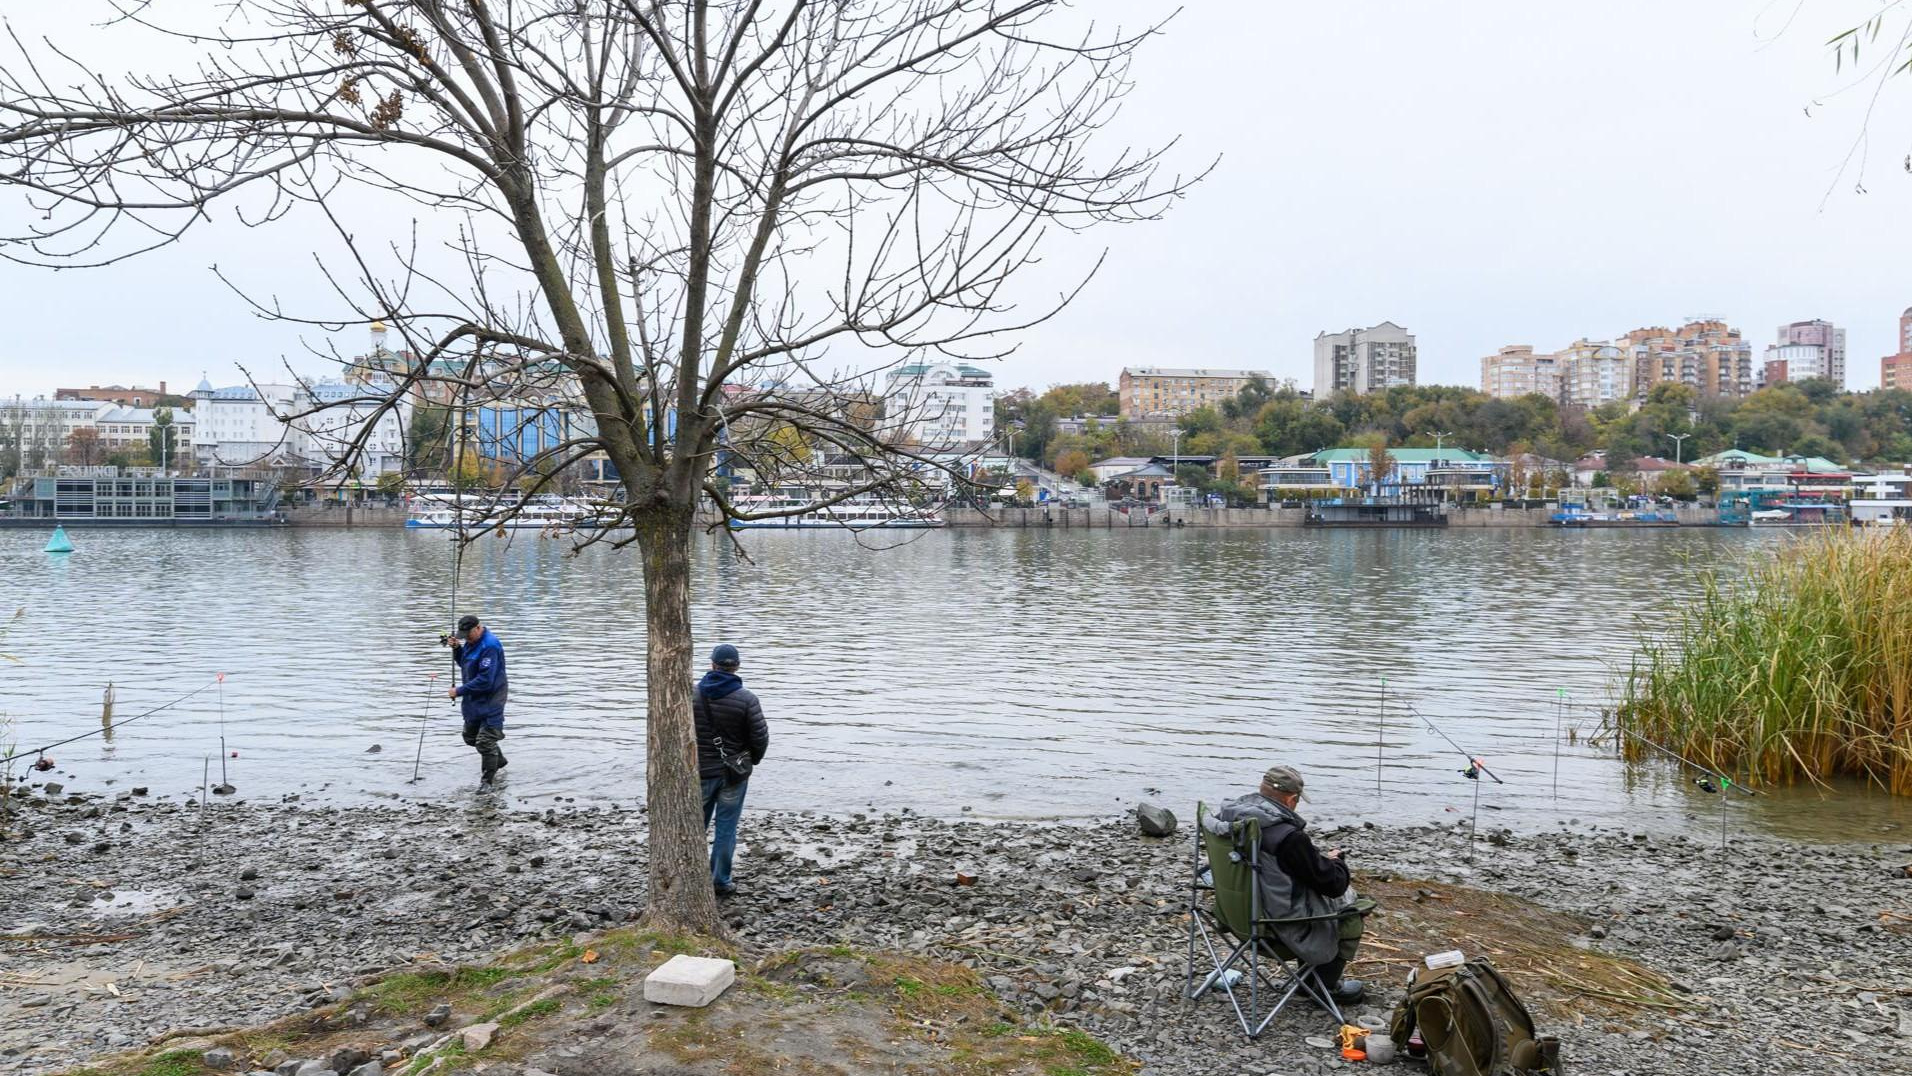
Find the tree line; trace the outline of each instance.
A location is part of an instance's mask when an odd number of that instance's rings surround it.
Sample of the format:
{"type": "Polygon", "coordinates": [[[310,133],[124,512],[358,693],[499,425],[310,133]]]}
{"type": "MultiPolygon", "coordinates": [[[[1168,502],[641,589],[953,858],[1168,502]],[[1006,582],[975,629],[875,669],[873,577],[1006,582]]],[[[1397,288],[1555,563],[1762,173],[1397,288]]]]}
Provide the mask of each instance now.
{"type": "Polygon", "coordinates": [[[1074,477],[1095,460],[1118,455],[1162,455],[1171,450],[1226,459],[1251,454],[1286,456],[1345,446],[1456,447],[1507,457],[1531,454],[1566,464],[1592,451],[1605,451],[1608,471],[1624,474],[1643,455],[1694,460],[1732,447],[1767,455],[1821,457],[1849,466],[1912,461],[1912,392],[1899,390],[1843,391],[1823,380],[1781,383],[1739,399],[1701,396],[1692,386],[1670,383],[1655,385],[1637,408],[1622,400],[1591,409],[1565,406],[1542,394],[1502,400],[1468,387],[1435,385],[1398,387],[1363,395],[1342,392],[1317,400],[1254,378],[1233,399],[1180,416],[1173,428],[1121,420],[1115,394],[1106,384],[1063,384],[1039,393],[1021,388],[997,398],[998,425],[1015,428],[1014,452],[1074,477]],[[1063,432],[1058,421],[1085,415],[1096,419],[1080,432],[1063,432]]]}

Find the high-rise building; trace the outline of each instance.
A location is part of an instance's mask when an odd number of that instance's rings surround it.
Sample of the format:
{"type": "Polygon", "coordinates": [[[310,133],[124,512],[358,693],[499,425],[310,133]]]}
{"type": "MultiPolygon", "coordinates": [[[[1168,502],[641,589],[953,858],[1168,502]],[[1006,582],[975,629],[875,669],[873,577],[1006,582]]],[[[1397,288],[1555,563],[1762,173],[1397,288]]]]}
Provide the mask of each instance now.
{"type": "Polygon", "coordinates": [[[1778,329],[1776,343],[1766,347],[1761,384],[1771,384],[1813,378],[1827,380],[1843,390],[1845,384],[1846,358],[1845,331],[1823,320],[1793,322],[1778,329]]]}
{"type": "Polygon", "coordinates": [[[1669,382],[1691,385],[1703,396],[1739,397],[1749,394],[1756,386],[1751,347],[1739,331],[1716,319],[1698,319],[1675,330],[1659,327],[1637,329],[1625,335],[1625,350],[1633,365],[1633,392],[1642,399],[1656,383],[1669,382]]]}
{"type": "Polygon", "coordinates": [[[993,376],[990,372],[964,363],[939,362],[906,365],[890,372],[886,395],[886,418],[897,435],[931,448],[946,449],[990,440],[994,433],[993,376]]]}
{"type": "Polygon", "coordinates": [[[1592,341],[1582,338],[1557,354],[1560,371],[1560,391],[1557,397],[1562,404],[1591,409],[1605,404],[1630,398],[1633,390],[1633,360],[1627,350],[1604,340],[1592,341]]]}
{"type": "Polygon", "coordinates": [[[1560,391],[1560,371],[1557,358],[1553,353],[1536,353],[1531,345],[1509,345],[1482,359],[1482,391],[1496,398],[1516,398],[1532,393],[1558,399],[1560,391]]]}
{"type": "Polygon", "coordinates": [[[1122,369],[1118,386],[1119,411],[1122,418],[1133,420],[1176,418],[1204,407],[1215,406],[1235,397],[1251,378],[1261,378],[1273,390],[1278,385],[1270,372],[1257,370],[1137,367],[1122,369]]]}
{"type": "Polygon", "coordinates": [[[1394,323],[1385,321],[1366,329],[1350,329],[1337,334],[1322,333],[1317,336],[1314,347],[1315,371],[1314,390],[1316,399],[1325,399],[1334,392],[1343,390],[1361,394],[1398,386],[1410,386],[1416,383],[1417,349],[1414,335],[1394,323]]]}
{"type": "Polygon", "coordinates": [[[1900,317],[1899,332],[1899,348],[1896,354],[1885,356],[1881,361],[1881,389],[1912,390],[1912,308],[1907,308],[1900,317]]]}

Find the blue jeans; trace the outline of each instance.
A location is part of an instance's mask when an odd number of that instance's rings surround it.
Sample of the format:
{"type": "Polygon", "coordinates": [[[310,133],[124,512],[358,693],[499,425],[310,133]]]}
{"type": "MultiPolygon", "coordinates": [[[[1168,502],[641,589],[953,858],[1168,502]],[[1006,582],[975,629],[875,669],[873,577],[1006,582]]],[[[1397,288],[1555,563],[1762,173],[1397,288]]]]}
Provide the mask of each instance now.
{"type": "Polygon", "coordinates": [[[715,817],[715,831],[711,849],[711,874],[714,885],[721,890],[732,886],[732,869],[737,840],[737,832],[749,779],[730,784],[720,777],[701,780],[705,826],[708,830],[715,817]]]}

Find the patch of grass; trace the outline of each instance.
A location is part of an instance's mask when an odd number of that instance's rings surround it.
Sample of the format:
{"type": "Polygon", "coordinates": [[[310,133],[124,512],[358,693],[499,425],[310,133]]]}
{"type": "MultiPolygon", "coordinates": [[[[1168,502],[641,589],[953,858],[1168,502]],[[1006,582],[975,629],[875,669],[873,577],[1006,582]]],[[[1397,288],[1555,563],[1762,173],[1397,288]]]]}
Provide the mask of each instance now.
{"type": "Polygon", "coordinates": [[[200,1076],[205,1070],[199,1053],[189,1050],[175,1050],[160,1055],[147,1062],[139,1071],[139,1076],[200,1076]]]}
{"type": "Polygon", "coordinates": [[[544,974],[581,957],[585,951],[583,947],[566,942],[550,947],[538,947],[518,953],[507,959],[506,963],[516,968],[518,974],[544,974]]]}
{"type": "Polygon", "coordinates": [[[540,1019],[558,1012],[562,1009],[562,1002],[556,998],[545,998],[502,1016],[499,1020],[500,1027],[508,1029],[517,1027],[533,1020],[540,1019]]]}
{"type": "Polygon", "coordinates": [[[417,1013],[441,1001],[457,1002],[460,997],[467,998],[508,979],[523,973],[503,965],[479,968],[460,968],[452,972],[404,972],[389,977],[369,987],[359,995],[360,999],[371,1001],[379,1010],[391,1015],[408,1015],[417,1013]]]}
{"type": "Polygon", "coordinates": [[[928,992],[929,987],[921,981],[907,977],[898,977],[892,981],[897,992],[906,998],[917,998],[928,992]]]}

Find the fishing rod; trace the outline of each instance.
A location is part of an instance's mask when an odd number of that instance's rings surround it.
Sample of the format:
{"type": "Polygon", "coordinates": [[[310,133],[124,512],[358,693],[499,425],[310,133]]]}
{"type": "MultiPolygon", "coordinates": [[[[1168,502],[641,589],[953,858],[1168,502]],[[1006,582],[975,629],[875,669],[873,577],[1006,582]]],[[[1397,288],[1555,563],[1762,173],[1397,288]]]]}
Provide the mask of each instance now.
{"type": "Polygon", "coordinates": [[[436,692],[435,684],[438,674],[431,673],[428,680],[428,692],[415,759],[414,776],[407,784],[416,783],[421,780],[420,769],[422,762],[422,751],[429,723],[429,717],[436,692]]]}
{"type": "Polygon", "coordinates": [[[36,755],[44,757],[47,751],[94,736],[101,735],[111,728],[117,728],[171,708],[200,694],[222,681],[224,674],[220,674],[221,679],[211,681],[167,703],[113,724],[48,744],[40,748],[17,751],[0,758],[0,765],[25,756],[36,755]]]}
{"type": "Polygon", "coordinates": [[[1482,772],[1497,784],[1506,784],[1488,768],[1483,760],[1469,752],[1450,737],[1428,717],[1420,712],[1412,703],[1407,703],[1408,709],[1468,762],[1468,768],[1458,772],[1468,779],[1477,781],[1482,772]]]}
{"type": "Polygon", "coordinates": [[[1709,793],[1732,789],[1748,796],[1765,796],[1763,792],[1748,787],[1719,771],[1695,762],[1668,748],[1627,729],[1617,723],[1612,726],[1616,731],[1640,744],[1713,778],[1713,783],[1702,779],[1695,782],[1701,789],[1709,793]]]}

